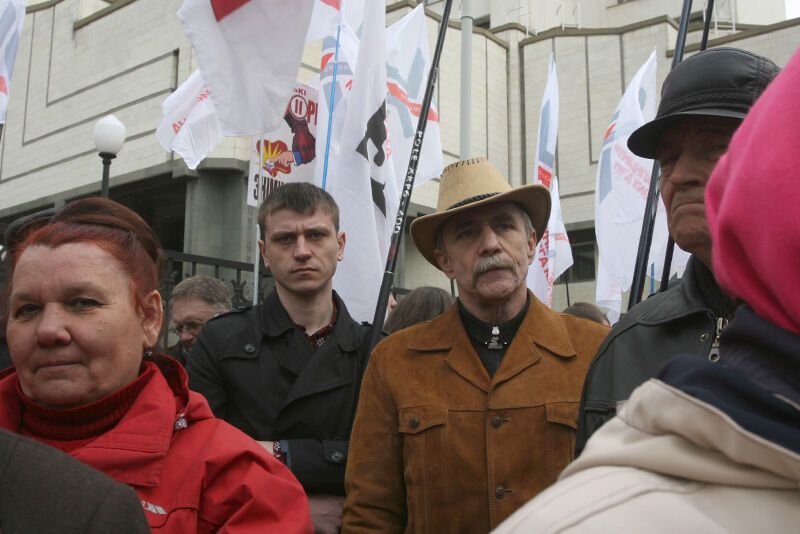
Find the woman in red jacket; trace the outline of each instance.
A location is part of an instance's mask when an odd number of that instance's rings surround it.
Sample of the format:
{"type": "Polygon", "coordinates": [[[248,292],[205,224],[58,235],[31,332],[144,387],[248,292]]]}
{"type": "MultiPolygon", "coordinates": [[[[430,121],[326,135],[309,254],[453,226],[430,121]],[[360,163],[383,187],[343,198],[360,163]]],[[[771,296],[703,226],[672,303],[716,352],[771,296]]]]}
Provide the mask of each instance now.
{"type": "Polygon", "coordinates": [[[16,230],[10,252],[11,277],[2,299],[2,321],[6,323],[9,348],[14,367],[0,375],[0,427],[54,446],[133,488],[140,498],[151,528],[165,532],[311,532],[306,495],[289,470],[246,435],[224,422],[214,418],[204,397],[188,390],[186,373],[176,361],[152,351],[162,323],[162,303],[158,290],[159,245],[154,232],[136,213],[107,199],[89,198],[71,203],[50,218],[16,230]]]}

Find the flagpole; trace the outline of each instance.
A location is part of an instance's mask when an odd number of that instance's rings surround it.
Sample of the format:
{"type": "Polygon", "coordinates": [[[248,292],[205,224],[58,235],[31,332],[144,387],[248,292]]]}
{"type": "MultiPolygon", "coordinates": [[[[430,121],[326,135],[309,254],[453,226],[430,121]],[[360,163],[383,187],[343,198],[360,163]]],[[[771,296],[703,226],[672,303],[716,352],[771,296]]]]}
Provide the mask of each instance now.
{"type": "MultiPolygon", "coordinates": [[[[664,265],[662,273],[662,277],[660,285],[660,292],[666,291],[668,287],[675,243],[672,237],[669,236],[666,249],[664,265]]],[[[714,0],[707,0],[706,9],[704,13],[704,26],[700,44],[700,51],[706,50],[707,46],[710,28],[710,23],[714,5],[714,0]]]]}
{"type": "Polygon", "coordinates": [[[388,252],[386,266],[379,294],[375,313],[368,337],[368,349],[364,364],[364,368],[371,352],[380,339],[397,261],[398,252],[406,220],[411,194],[413,188],[435,85],[452,3],[452,0],[445,0],[440,27],[428,77],[426,89],[415,134],[399,205],[388,252]]]}
{"type": "MultiPolygon", "coordinates": [[[[255,228],[255,238],[253,282],[253,306],[258,305],[259,284],[260,280],[259,273],[261,256],[258,244],[260,237],[260,228],[257,220],[255,228]]],[[[260,136],[258,176],[258,185],[257,189],[261,190],[256,192],[258,196],[257,205],[262,203],[266,194],[266,188],[264,182],[265,179],[263,171],[264,159],[264,136],[263,132],[260,136]]],[[[258,218],[259,207],[256,207],[256,218],[258,218]]]]}
{"type": "Polygon", "coordinates": [[[326,185],[331,139],[334,104],[338,66],[338,59],[340,44],[341,21],[337,26],[337,34],[335,48],[332,82],[330,96],[326,144],[321,188],[325,191],[326,185]]]}
{"type": "MultiPolygon", "coordinates": [[[[628,310],[641,301],[648,262],[659,198],[660,174],[660,166],[654,161],[643,221],[629,299],[628,310]]],[[[684,0],[671,69],[681,62],[685,45],[692,0],[684,0]]]]}

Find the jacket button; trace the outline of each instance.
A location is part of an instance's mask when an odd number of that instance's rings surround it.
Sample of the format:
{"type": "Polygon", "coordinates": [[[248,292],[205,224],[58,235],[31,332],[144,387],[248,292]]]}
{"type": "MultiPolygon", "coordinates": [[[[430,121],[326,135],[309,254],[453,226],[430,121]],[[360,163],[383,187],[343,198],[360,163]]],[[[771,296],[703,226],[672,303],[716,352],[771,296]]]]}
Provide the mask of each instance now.
{"type": "Polygon", "coordinates": [[[707,333],[702,333],[700,336],[700,341],[703,342],[704,342],[709,338],[709,334],[707,333]]]}
{"type": "Polygon", "coordinates": [[[254,345],[252,344],[246,344],[244,347],[244,351],[249,354],[253,354],[254,353],[256,349],[254,345]]]}
{"type": "Polygon", "coordinates": [[[495,497],[498,499],[502,499],[506,495],[507,491],[505,487],[501,485],[498,485],[495,490],[495,497]]]}
{"type": "Polygon", "coordinates": [[[503,422],[502,418],[498,415],[496,415],[492,417],[491,422],[491,426],[495,428],[496,429],[500,428],[502,426],[503,422]]]}
{"type": "Polygon", "coordinates": [[[409,424],[410,428],[415,429],[419,428],[420,424],[420,421],[418,417],[412,417],[409,422],[409,424]]]}
{"type": "Polygon", "coordinates": [[[334,451],[330,456],[330,460],[336,463],[340,463],[344,458],[344,454],[340,451],[334,451]]]}

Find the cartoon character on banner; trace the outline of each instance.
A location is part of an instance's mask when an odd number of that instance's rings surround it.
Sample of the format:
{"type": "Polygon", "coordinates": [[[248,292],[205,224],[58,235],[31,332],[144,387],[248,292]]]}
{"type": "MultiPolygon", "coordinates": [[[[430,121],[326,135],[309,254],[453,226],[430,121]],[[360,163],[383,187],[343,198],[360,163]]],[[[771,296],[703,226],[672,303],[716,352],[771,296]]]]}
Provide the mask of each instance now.
{"type": "Polygon", "coordinates": [[[253,188],[248,200],[251,205],[256,205],[276,187],[290,178],[294,181],[313,181],[313,170],[309,173],[299,173],[304,176],[291,176],[294,168],[313,162],[316,156],[315,151],[316,140],[311,128],[316,129],[317,117],[317,104],[314,94],[309,94],[309,88],[298,85],[288,104],[284,119],[289,131],[282,127],[271,135],[274,140],[267,139],[257,140],[254,145],[254,160],[260,163],[260,172],[256,163],[255,170],[251,164],[251,181],[253,188]],[[284,140],[288,140],[291,133],[291,150],[284,140]]]}

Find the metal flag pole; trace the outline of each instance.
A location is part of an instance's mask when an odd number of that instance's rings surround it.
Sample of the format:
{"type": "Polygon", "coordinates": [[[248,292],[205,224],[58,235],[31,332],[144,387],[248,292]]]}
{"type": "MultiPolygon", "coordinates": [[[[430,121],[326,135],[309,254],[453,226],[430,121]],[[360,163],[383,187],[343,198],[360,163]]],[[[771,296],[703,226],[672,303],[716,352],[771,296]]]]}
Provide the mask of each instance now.
{"type": "Polygon", "coordinates": [[[384,275],[379,293],[375,314],[368,336],[368,350],[364,365],[368,359],[369,354],[380,339],[389,296],[392,286],[398,253],[416,174],[435,85],[452,3],[452,0],[446,0],[442,15],[442,19],[427,82],[427,85],[422,105],[403,186],[388,253],[384,275]]]}
{"type": "MultiPolygon", "coordinates": [[[[659,198],[660,166],[654,161],[643,221],[636,261],[631,286],[628,309],[640,302],[644,285],[656,215],[659,198]]],[[[682,59],[687,32],[692,0],[684,0],[671,69],[675,68],[682,59]]]]}
{"type": "Polygon", "coordinates": [[[337,74],[339,62],[338,60],[340,44],[341,21],[337,26],[337,34],[335,48],[332,81],[332,85],[330,95],[328,119],[326,145],[323,167],[323,173],[321,187],[325,191],[326,185],[331,141],[332,125],[336,88],[337,74]]]}
{"type": "MultiPolygon", "coordinates": [[[[675,243],[671,236],[668,240],[665,254],[665,258],[660,285],[660,292],[666,291],[668,287],[675,243]]],[[[700,52],[707,48],[710,28],[711,16],[713,12],[714,0],[707,0],[707,4],[704,13],[704,24],[703,31],[700,43],[700,52]]]]}
{"type": "MultiPolygon", "coordinates": [[[[260,277],[259,275],[261,260],[260,250],[258,244],[260,237],[260,228],[257,220],[255,228],[253,275],[253,298],[252,305],[254,306],[258,304],[259,287],[260,277]]],[[[264,158],[264,144],[265,138],[263,132],[260,136],[259,153],[258,178],[257,182],[258,184],[256,193],[257,197],[257,204],[260,205],[264,200],[266,193],[265,181],[266,179],[263,172],[264,158]]],[[[256,207],[256,219],[258,219],[258,207],[256,207]]]]}

